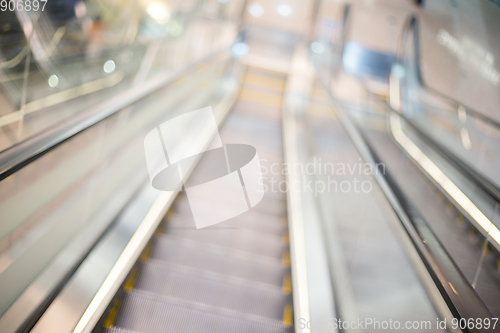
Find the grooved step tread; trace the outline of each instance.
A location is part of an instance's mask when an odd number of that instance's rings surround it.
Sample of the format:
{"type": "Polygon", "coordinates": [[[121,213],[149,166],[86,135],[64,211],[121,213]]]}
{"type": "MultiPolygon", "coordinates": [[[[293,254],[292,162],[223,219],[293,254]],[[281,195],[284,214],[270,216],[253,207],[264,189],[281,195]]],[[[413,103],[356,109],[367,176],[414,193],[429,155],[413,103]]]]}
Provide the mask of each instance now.
{"type": "Polygon", "coordinates": [[[150,292],[134,290],[125,296],[115,323],[116,327],[108,331],[117,333],[124,329],[134,331],[151,333],[170,332],[182,333],[217,332],[247,332],[280,333],[291,332],[291,328],[285,328],[282,321],[258,316],[245,314],[237,311],[214,307],[171,297],[161,296],[150,292]]]}
{"type": "Polygon", "coordinates": [[[162,295],[169,296],[216,307],[234,310],[239,312],[277,319],[282,318],[284,307],[292,298],[282,293],[282,288],[215,273],[176,265],[167,264],[156,261],[144,263],[134,288],[148,291],[162,295]]]}
{"type": "Polygon", "coordinates": [[[272,258],[266,257],[213,245],[204,244],[188,239],[183,239],[172,236],[163,236],[157,240],[154,250],[151,257],[155,259],[170,263],[193,267],[204,270],[232,276],[273,285],[281,285],[285,271],[281,265],[281,258],[272,258]]]}
{"type": "MultiPolygon", "coordinates": [[[[279,216],[283,215],[284,211],[281,206],[281,203],[285,201],[284,194],[280,193],[275,194],[271,192],[266,192],[262,201],[260,202],[249,211],[255,212],[261,214],[265,216],[279,216]]],[[[188,216],[192,215],[190,206],[188,200],[183,200],[187,197],[180,197],[181,200],[177,200],[175,207],[177,212],[188,216]]],[[[231,220],[238,220],[245,216],[248,212],[237,217],[231,220]]],[[[194,225],[194,219],[193,222],[194,225]]]]}
{"type": "MultiPolygon", "coordinates": [[[[181,192],[166,218],[164,234],[157,232],[152,250],[137,272],[130,285],[117,301],[118,310],[112,327],[103,331],[107,333],[130,333],[134,332],[153,333],[165,332],[250,333],[292,333],[293,329],[291,285],[286,213],[285,194],[278,191],[266,191],[263,200],[250,210],[234,218],[203,229],[196,228],[187,197],[181,192]]],[[[281,162],[280,108],[239,100],[220,131],[223,142],[247,142],[257,149],[260,159],[270,165],[281,162]]],[[[280,182],[286,178],[283,174],[271,175],[267,174],[264,182],[268,185],[271,180],[280,182]]],[[[195,177],[203,167],[202,160],[190,177],[195,177]]],[[[207,203],[212,197],[213,193],[207,193],[207,203]]],[[[207,214],[211,213],[212,208],[207,204],[207,214]]]]}
{"type": "MultiPolygon", "coordinates": [[[[259,212],[255,210],[251,210],[234,219],[220,223],[212,227],[207,228],[206,230],[215,230],[224,228],[229,229],[238,229],[252,231],[270,235],[279,235],[287,228],[281,224],[282,214],[270,214],[259,212]]],[[[180,229],[183,230],[197,230],[195,224],[191,211],[176,210],[174,215],[168,217],[168,230],[175,230],[180,229]]],[[[280,208],[284,211],[284,207],[280,208]]]]}
{"type": "Polygon", "coordinates": [[[280,258],[283,250],[285,248],[281,241],[281,235],[266,235],[241,229],[209,229],[193,230],[169,229],[165,235],[185,239],[190,239],[203,244],[220,246],[225,248],[237,250],[268,257],[275,258],[280,258]]]}

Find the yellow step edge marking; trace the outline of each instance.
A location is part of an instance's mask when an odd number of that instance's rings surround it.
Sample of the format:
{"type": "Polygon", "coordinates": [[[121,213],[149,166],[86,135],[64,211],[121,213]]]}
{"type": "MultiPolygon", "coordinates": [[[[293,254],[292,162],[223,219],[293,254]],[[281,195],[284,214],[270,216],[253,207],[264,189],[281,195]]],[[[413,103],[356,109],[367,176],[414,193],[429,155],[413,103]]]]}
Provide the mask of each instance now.
{"type": "Polygon", "coordinates": [[[291,275],[289,274],[285,274],[283,278],[283,282],[282,289],[283,294],[288,295],[292,292],[292,284],[291,275]]]}
{"type": "Polygon", "coordinates": [[[104,281],[82,316],[73,330],[73,333],[83,333],[92,330],[102,313],[101,308],[106,301],[107,295],[115,292],[114,285],[133,257],[135,252],[141,248],[142,241],[148,234],[150,229],[155,227],[164,214],[164,209],[169,203],[172,198],[172,192],[161,192],[137,229],[104,281]]]}
{"type": "Polygon", "coordinates": [[[146,262],[150,259],[153,249],[153,247],[151,243],[149,243],[144,250],[141,255],[141,260],[142,262],[146,262]]]}
{"type": "Polygon", "coordinates": [[[500,256],[497,260],[497,269],[500,274],[500,256]]]}
{"type": "Polygon", "coordinates": [[[485,239],[482,244],[483,250],[483,255],[486,255],[489,251],[488,241],[489,240],[485,239]]]}
{"type": "Polygon", "coordinates": [[[282,234],[281,243],[282,241],[282,245],[286,245],[289,244],[289,236],[287,232],[285,232],[282,234]]]}
{"type": "Polygon", "coordinates": [[[291,327],[293,323],[292,321],[293,309],[291,304],[287,304],[284,309],[283,314],[283,323],[286,328],[287,328],[291,327]]]}
{"type": "Polygon", "coordinates": [[[114,324],[115,320],[121,305],[121,299],[116,299],[113,304],[113,306],[108,315],[108,316],[105,321],[104,326],[107,329],[111,328],[114,324]]]}
{"type": "Polygon", "coordinates": [[[476,234],[475,229],[473,228],[469,228],[469,229],[468,233],[469,237],[473,238],[476,234]]]}
{"type": "Polygon", "coordinates": [[[254,89],[250,87],[246,86],[241,88],[238,98],[244,100],[260,103],[276,107],[282,107],[282,94],[271,93],[254,89]]]}
{"type": "Polygon", "coordinates": [[[164,223],[160,223],[160,224],[157,228],[154,233],[154,235],[157,239],[159,237],[164,233],[165,227],[164,223]]]}
{"type": "Polygon", "coordinates": [[[388,95],[384,93],[379,93],[375,95],[377,96],[377,97],[383,100],[388,100],[388,95]]]}
{"type": "Polygon", "coordinates": [[[286,268],[289,267],[290,267],[291,263],[290,252],[287,250],[283,252],[282,259],[282,266],[286,268]]]}
{"type": "Polygon", "coordinates": [[[335,109],[322,105],[317,103],[311,102],[309,106],[306,111],[307,114],[325,118],[332,119],[337,119],[335,109]]]}
{"type": "Polygon", "coordinates": [[[175,213],[173,210],[169,210],[166,215],[167,220],[168,219],[172,219],[174,217],[175,213]]]}
{"type": "Polygon", "coordinates": [[[285,78],[277,78],[266,75],[251,72],[247,72],[243,80],[244,84],[250,84],[256,86],[262,87],[280,92],[283,92],[285,87],[286,82],[285,78]]]}
{"type": "Polygon", "coordinates": [[[453,212],[453,205],[449,200],[446,204],[446,211],[449,215],[450,214],[453,212]]]}
{"type": "Polygon", "coordinates": [[[137,280],[139,274],[139,270],[136,268],[134,268],[128,278],[125,284],[124,289],[126,292],[130,292],[133,288],[137,280]]]}
{"type": "MultiPolygon", "coordinates": [[[[246,64],[247,69],[246,72],[247,73],[252,73],[249,69],[257,71],[255,72],[259,72],[261,73],[256,73],[257,75],[268,76],[268,74],[271,74],[282,77],[283,80],[286,80],[287,76],[285,73],[278,71],[272,70],[270,69],[257,66],[248,64],[246,64]]],[[[277,78],[280,79],[282,78],[277,78]]]]}
{"type": "Polygon", "coordinates": [[[460,226],[462,226],[464,221],[463,215],[462,214],[458,214],[456,217],[456,223],[460,226]]]}

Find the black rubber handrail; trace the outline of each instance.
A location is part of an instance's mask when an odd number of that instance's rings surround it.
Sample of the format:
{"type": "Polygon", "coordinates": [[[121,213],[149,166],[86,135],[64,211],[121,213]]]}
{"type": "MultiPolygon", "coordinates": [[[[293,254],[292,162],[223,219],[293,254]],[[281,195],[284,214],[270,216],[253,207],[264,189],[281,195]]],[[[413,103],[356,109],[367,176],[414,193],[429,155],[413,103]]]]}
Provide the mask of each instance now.
{"type": "Polygon", "coordinates": [[[21,142],[5,150],[0,153],[0,181],[1,181],[42,156],[51,151],[76,135],[106,119],[126,107],[137,102],[173,82],[179,77],[191,71],[201,64],[205,62],[209,61],[225,51],[225,49],[215,52],[202,59],[168,75],[154,79],[139,87],[134,87],[117,95],[94,107],[65,121],[59,123],[53,127],[21,142]]]}
{"type": "MultiPolygon", "coordinates": [[[[492,314],[458,267],[432,230],[429,224],[416,209],[408,198],[396,183],[386,169],[385,172],[372,172],[381,189],[401,223],[424,265],[453,316],[460,320],[492,318],[492,314]]],[[[342,124],[364,161],[374,166],[380,165],[381,160],[368,140],[353,123],[348,114],[344,112],[341,106],[328,88],[327,84],[318,77],[318,79],[328,96],[337,113],[342,124]]],[[[464,332],[479,333],[485,332],[489,330],[473,328],[469,330],[465,328],[464,332]]]]}
{"type": "MultiPolygon", "coordinates": [[[[454,317],[458,319],[493,318],[491,313],[477,293],[472,287],[456,264],[434,233],[427,222],[415,208],[389,173],[374,173],[375,177],[386,197],[390,203],[406,231],[411,241],[440,293],[454,317]]],[[[329,89],[327,84],[318,78],[329,97],[336,110],[341,113],[344,127],[349,134],[358,150],[365,160],[376,165],[380,160],[374,149],[367,140],[344,112],[329,89]]],[[[347,30],[347,22],[349,14],[349,9],[347,4],[344,11],[343,26],[347,30]]],[[[470,330],[465,328],[464,332],[486,332],[487,330],[474,328],[470,330]]],[[[405,24],[401,40],[409,33],[408,24],[405,24]]],[[[371,92],[363,85],[368,93],[371,92]]],[[[346,36],[346,30],[342,35],[346,36]]]]}
{"type": "Polygon", "coordinates": [[[435,140],[423,131],[409,118],[399,113],[398,114],[418,135],[420,139],[431,147],[455,167],[482,190],[485,192],[497,202],[500,202],[500,189],[493,184],[485,177],[476,171],[441,145],[435,140]]]}

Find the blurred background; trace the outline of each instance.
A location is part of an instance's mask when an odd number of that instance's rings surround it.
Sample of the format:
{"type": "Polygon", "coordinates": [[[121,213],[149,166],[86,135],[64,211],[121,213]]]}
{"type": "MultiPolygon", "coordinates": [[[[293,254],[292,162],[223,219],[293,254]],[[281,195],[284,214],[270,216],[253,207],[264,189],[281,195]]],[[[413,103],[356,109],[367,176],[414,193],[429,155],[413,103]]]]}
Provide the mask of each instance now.
{"type": "MultiPolygon", "coordinates": [[[[4,0],[0,2],[0,332],[336,332],[387,331],[478,332],[499,330],[500,300],[500,75],[496,57],[500,55],[500,7],[497,0],[130,0],[4,0]],[[143,141],[148,132],[174,117],[211,105],[223,144],[240,143],[255,146],[262,170],[263,200],[245,214],[203,229],[196,229],[185,188],[166,193],[153,189],[148,178],[143,141]]],[[[197,124],[185,124],[169,137],[177,149],[211,149],[200,137],[184,143],[197,124]]],[[[196,181],[210,165],[201,155],[191,161],[186,176],[196,181]]],[[[211,216],[220,208],[216,193],[206,192],[202,213],[211,216]]],[[[237,170],[247,199],[246,182],[237,170]]],[[[227,162],[228,173],[236,171],[227,162]]]]}

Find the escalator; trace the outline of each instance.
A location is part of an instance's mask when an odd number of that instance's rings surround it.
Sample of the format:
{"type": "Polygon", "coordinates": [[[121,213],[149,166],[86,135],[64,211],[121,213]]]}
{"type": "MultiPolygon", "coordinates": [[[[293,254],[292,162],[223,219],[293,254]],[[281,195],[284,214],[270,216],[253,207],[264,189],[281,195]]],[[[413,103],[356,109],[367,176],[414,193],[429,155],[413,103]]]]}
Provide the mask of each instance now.
{"type": "MultiPolygon", "coordinates": [[[[292,332],[292,307],[290,265],[286,211],[286,200],[284,194],[267,192],[261,202],[248,213],[224,222],[200,230],[196,229],[187,197],[182,194],[178,196],[118,294],[94,331],[119,332],[161,332],[168,328],[177,332],[195,332],[208,329],[220,332],[292,332]]],[[[260,159],[272,164],[281,162],[282,152],[279,106],[282,96],[286,76],[262,70],[246,67],[240,95],[220,130],[222,142],[251,143],[259,153],[260,159]]],[[[209,163],[201,159],[190,177],[195,178],[209,167],[209,163]]],[[[207,209],[203,214],[210,215],[211,195],[207,192],[207,209]]],[[[280,182],[282,177],[268,180],[280,182]]]]}
{"type": "MultiPolygon", "coordinates": [[[[388,96],[374,92],[376,85],[370,77],[356,77],[362,99],[354,99],[342,90],[342,85],[350,83],[345,77],[341,63],[346,54],[333,53],[329,64],[323,55],[312,56],[324,88],[330,93],[329,99],[333,101],[340,113],[345,112],[345,121],[362,143],[360,145],[376,164],[385,184],[398,203],[394,209],[405,211],[402,221],[408,220],[410,227],[406,229],[408,233],[417,236],[415,244],[423,261],[430,267],[439,263],[431,274],[442,295],[456,318],[498,318],[500,287],[498,237],[498,200],[495,187],[495,175],[487,170],[495,161],[495,140],[498,127],[491,119],[427,87],[423,82],[423,75],[420,71],[421,52],[432,42],[418,38],[424,29],[433,31],[435,27],[419,26],[417,14],[412,14],[407,17],[398,42],[398,61],[393,65],[387,88],[388,96]],[[475,133],[475,147],[470,145],[469,133],[475,133]]],[[[316,132],[322,127],[312,126],[311,132],[316,132]]]]}
{"type": "MultiPolygon", "coordinates": [[[[97,99],[78,105],[68,117],[19,136],[0,155],[0,293],[0,331],[12,333],[251,332],[354,332],[385,330],[388,322],[395,331],[480,332],[487,330],[439,325],[460,320],[497,318],[500,313],[500,278],[497,271],[498,248],[446,193],[397,137],[396,128],[402,131],[440,166],[451,164],[446,174],[477,185],[423,139],[423,135],[405,122],[400,110],[392,110],[382,95],[367,93],[353,104],[335,97],[336,78],[343,55],[328,53],[336,48],[310,49],[289,35],[289,49],[277,51],[271,40],[285,38],[261,27],[236,30],[230,44],[220,49],[212,46],[196,57],[190,52],[198,46],[189,39],[198,33],[196,27],[214,24],[209,36],[216,37],[224,6],[220,0],[216,12],[204,11],[188,23],[194,32],[180,37],[171,44],[146,46],[140,54],[151,67],[134,62],[126,79],[114,89],[99,91],[97,99]],[[178,169],[183,184],[174,190],[160,190],[151,176],[146,141],[151,132],[158,128],[159,147],[170,166],[168,148],[160,127],[171,120],[208,107],[224,148],[218,147],[217,139],[205,140],[195,121],[181,124],[167,135],[179,152],[193,148],[182,141],[198,130],[192,147],[207,152],[223,149],[225,174],[238,172],[238,187],[244,193],[246,213],[200,228],[197,219],[232,210],[230,199],[221,208],[221,194],[208,187],[197,193],[204,203],[195,210],[187,182],[199,185],[206,181],[206,174],[213,166],[209,153],[190,159],[186,169],[178,169]],[[229,158],[232,144],[252,146],[258,156],[264,191],[261,201],[253,203],[241,166],[235,167],[229,158]],[[178,55],[172,58],[161,53],[162,47],[178,55]],[[171,60],[184,66],[165,66],[171,60]],[[180,59],[183,54],[190,54],[192,58],[180,59]],[[253,54],[243,55],[254,46],[253,54]]],[[[61,110],[86,98],[82,95],[57,104],[61,110]]],[[[59,117],[40,108],[40,117],[59,117]]],[[[475,193],[482,197],[484,188],[476,185],[475,193]]]]}
{"type": "MultiPolygon", "coordinates": [[[[478,229],[464,215],[461,211],[452,204],[453,199],[448,197],[446,191],[436,184],[428,174],[420,168],[419,164],[408,158],[405,151],[392,140],[391,136],[369,128],[364,128],[363,132],[371,143],[372,148],[382,161],[392,161],[387,166],[387,172],[406,195],[422,218],[430,224],[432,230],[464,276],[487,306],[495,318],[500,314],[500,278],[497,263],[498,251],[494,245],[495,241],[488,237],[483,237],[478,229]]],[[[421,144],[418,140],[418,136],[414,136],[412,140],[421,144]]],[[[426,152],[432,155],[432,150],[426,152]]],[[[481,192],[476,186],[476,191],[481,192]]]]}
{"type": "MultiPolygon", "coordinates": [[[[322,148],[316,152],[326,160],[333,158],[343,162],[360,158],[335,117],[323,109],[330,103],[324,95],[318,100],[318,85],[313,86],[313,104],[306,109],[308,119],[302,124],[313,127],[290,134],[291,125],[284,118],[286,96],[293,101],[286,89],[296,89],[298,80],[303,84],[303,78],[295,73],[292,82],[287,75],[248,65],[241,67],[230,60],[226,62],[217,59],[213,64],[204,63],[193,72],[194,87],[203,86],[207,78],[223,77],[222,86],[229,86],[223,78],[234,76],[242,78],[237,98],[211,96],[201,102],[217,100],[214,114],[220,120],[219,131],[222,142],[254,145],[264,170],[264,184],[267,189],[261,202],[243,215],[202,229],[197,228],[185,190],[176,195],[157,193],[148,184],[128,201],[118,217],[83,260],[29,329],[33,332],[162,332],[166,331],[195,332],[210,330],[232,332],[290,332],[303,329],[296,324],[308,319],[313,323],[328,322],[325,331],[331,331],[330,311],[318,320],[317,311],[306,318],[302,311],[300,321],[294,318],[298,304],[293,300],[305,300],[294,292],[303,290],[303,284],[296,286],[300,278],[292,272],[299,267],[297,245],[300,241],[298,229],[290,233],[287,214],[299,207],[287,204],[292,194],[275,187],[284,181],[287,174],[281,169],[291,158],[289,151],[296,145],[288,140],[284,157],[283,137],[297,139],[305,145],[297,145],[300,159],[307,161],[310,157],[302,156],[304,149],[317,141],[322,148]],[[151,222],[146,233],[143,227],[153,211],[159,223],[151,222]],[[308,141],[301,137],[314,128],[318,136],[308,141]],[[323,141],[330,135],[335,135],[337,144],[330,146],[323,141]],[[154,209],[159,199],[168,211],[154,209]],[[135,242],[136,235],[142,234],[140,243],[135,242]],[[220,116],[221,104],[227,110],[220,116]],[[136,253],[130,256],[132,244],[136,253]]],[[[446,307],[429,281],[428,273],[404,238],[388,226],[398,221],[394,213],[385,208],[373,213],[370,227],[361,216],[355,222],[340,216],[341,229],[368,228],[379,236],[363,241],[353,249],[351,239],[346,237],[337,243],[331,234],[331,225],[318,226],[326,233],[311,237],[317,207],[312,197],[300,199],[306,222],[304,226],[305,248],[309,250],[325,246],[330,257],[332,247],[336,247],[335,257],[343,252],[353,260],[351,267],[371,265],[378,273],[368,277],[354,269],[352,281],[341,276],[342,269],[333,257],[325,261],[307,256],[307,271],[317,270],[306,281],[309,293],[320,295],[309,299],[311,309],[319,310],[333,296],[325,290],[320,277],[324,273],[328,284],[332,279],[319,268],[330,268],[336,294],[336,310],[344,318],[352,319],[357,314],[364,317],[389,315],[401,322],[428,321],[449,316],[446,307]],[[349,295],[351,288],[364,288],[365,292],[349,295]],[[367,281],[380,296],[371,299],[374,290],[367,286],[367,281]],[[404,273],[393,274],[396,268],[404,267],[404,273]],[[369,255],[375,247],[377,262],[369,255]],[[349,312],[352,302],[358,310],[349,312]],[[346,283],[342,292],[335,289],[346,283]],[[391,261],[382,260],[387,255],[391,255],[391,261]]],[[[333,202],[336,210],[349,209],[353,200],[374,207],[387,205],[385,195],[377,191],[354,196],[335,192],[333,202]]],[[[189,179],[203,178],[203,174],[211,165],[202,157],[191,172],[189,179]]],[[[211,215],[217,201],[212,193],[205,193],[205,215],[211,215]]],[[[183,111],[189,111],[189,102],[179,102],[183,111]]],[[[319,206],[330,205],[322,193],[319,206]]],[[[326,215],[322,223],[333,220],[326,215]]]]}
{"type": "MultiPolygon", "coordinates": [[[[300,51],[288,75],[248,65],[242,66],[229,60],[219,73],[223,75],[222,86],[228,87],[227,77],[241,77],[237,98],[227,97],[216,99],[214,111],[222,142],[253,145],[262,164],[265,193],[261,202],[243,215],[198,230],[186,189],[176,196],[171,192],[159,193],[147,183],[126,206],[114,223],[94,247],[33,326],[30,332],[161,332],[174,330],[178,332],[215,331],[240,332],[278,332],[307,331],[313,324],[326,332],[335,329],[330,315],[336,311],[339,317],[348,319],[390,316],[399,323],[430,322],[436,318],[451,318],[428,273],[405,235],[401,234],[398,218],[388,207],[387,199],[380,190],[346,195],[342,192],[314,194],[307,191],[309,173],[292,175],[284,167],[308,165],[314,150],[309,148],[317,139],[322,148],[316,151],[325,161],[333,159],[343,163],[359,163],[360,156],[337,120],[324,110],[316,110],[318,84],[310,91],[307,82],[315,82],[311,73],[303,73],[304,52],[300,51]],[[355,202],[372,208],[369,225],[360,208],[355,220],[345,216],[355,202]],[[336,226],[328,221],[333,221],[349,234],[341,238],[331,229],[336,226]],[[363,239],[352,242],[353,232],[357,228],[365,229],[363,239]],[[305,94],[313,94],[312,105],[295,102],[305,94]],[[323,211],[332,207],[342,214],[333,218],[323,211]],[[366,275],[358,267],[368,266],[379,273],[366,275]],[[325,138],[332,135],[336,143],[330,146],[325,138]],[[296,181],[306,186],[297,191],[293,186],[296,181]],[[316,137],[310,137],[311,125],[315,126],[316,137]],[[294,214],[290,230],[288,223],[290,213],[294,214]],[[287,181],[291,184],[289,189],[280,186],[287,181]],[[379,236],[366,238],[370,233],[379,236]]],[[[211,192],[203,194],[205,204],[202,215],[209,216],[216,214],[218,198],[211,192]]],[[[188,180],[202,179],[211,162],[202,157],[191,172],[188,180]]],[[[363,183],[373,186],[373,180],[365,174],[363,183]]],[[[331,103],[323,96],[319,104],[324,106],[331,103]]]]}

